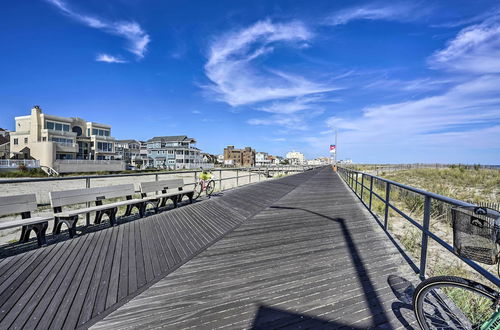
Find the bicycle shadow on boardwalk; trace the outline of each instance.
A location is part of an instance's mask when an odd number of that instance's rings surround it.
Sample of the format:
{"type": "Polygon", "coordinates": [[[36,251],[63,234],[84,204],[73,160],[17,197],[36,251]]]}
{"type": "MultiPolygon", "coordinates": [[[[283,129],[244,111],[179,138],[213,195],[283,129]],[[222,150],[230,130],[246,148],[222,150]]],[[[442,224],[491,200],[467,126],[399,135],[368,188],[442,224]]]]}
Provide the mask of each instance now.
{"type": "MultiPolygon", "coordinates": [[[[381,326],[390,322],[390,320],[383,306],[382,302],[376,294],[376,290],[368,274],[368,272],[362,260],[361,255],[347,226],[344,219],[338,217],[334,218],[320,213],[299,207],[277,206],[272,206],[269,208],[279,209],[299,210],[310,213],[328,220],[339,224],[341,228],[342,234],[349,249],[349,256],[357,274],[357,278],[362,287],[364,296],[372,316],[372,326],[375,327],[381,326]]],[[[401,322],[402,326],[409,329],[413,329],[405,319],[401,312],[401,308],[408,308],[408,304],[405,302],[399,301],[393,303],[391,307],[397,319],[401,322]]],[[[398,289],[391,287],[397,298],[400,299],[396,293],[398,289]]],[[[389,286],[392,282],[388,279],[389,286]]],[[[352,327],[348,325],[342,325],[346,326],[352,327]]],[[[411,310],[411,305],[409,307],[411,310]]]]}

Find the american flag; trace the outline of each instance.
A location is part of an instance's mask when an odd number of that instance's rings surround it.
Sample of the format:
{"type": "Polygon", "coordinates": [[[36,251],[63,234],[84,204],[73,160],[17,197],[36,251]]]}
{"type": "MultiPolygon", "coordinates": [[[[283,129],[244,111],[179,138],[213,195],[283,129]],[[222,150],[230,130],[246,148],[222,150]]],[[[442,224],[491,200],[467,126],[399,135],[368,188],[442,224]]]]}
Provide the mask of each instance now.
{"type": "Polygon", "coordinates": [[[336,145],[330,145],[330,151],[332,152],[336,150],[336,145]]]}

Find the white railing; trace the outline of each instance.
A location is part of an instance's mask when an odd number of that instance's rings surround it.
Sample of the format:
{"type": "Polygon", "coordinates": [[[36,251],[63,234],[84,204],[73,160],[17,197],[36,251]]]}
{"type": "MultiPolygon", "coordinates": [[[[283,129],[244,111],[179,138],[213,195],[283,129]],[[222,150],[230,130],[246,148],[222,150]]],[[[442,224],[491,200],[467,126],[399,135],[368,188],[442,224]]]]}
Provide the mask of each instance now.
{"type": "Polygon", "coordinates": [[[0,160],[0,167],[3,168],[16,168],[20,166],[21,165],[25,166],[29,168],[36,168],[40,167],[40,163],[39,160],[0,160]]]}
{"type": "Polygon", "coordinates": [[[91,165],[95,164],[104,165],[113,165],[120,164],[124,161],[120,160],[90,160],[70,159],[59,159],[61,160],[56,160],[55,163],[64,164],[82,164],[91,165]]]}

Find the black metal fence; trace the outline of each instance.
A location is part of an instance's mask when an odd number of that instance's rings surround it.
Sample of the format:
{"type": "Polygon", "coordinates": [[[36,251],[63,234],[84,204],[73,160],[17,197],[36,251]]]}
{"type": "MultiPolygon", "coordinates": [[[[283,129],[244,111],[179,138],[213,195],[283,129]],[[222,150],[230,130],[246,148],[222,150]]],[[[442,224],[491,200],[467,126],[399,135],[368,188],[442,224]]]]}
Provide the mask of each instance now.
{"type": "MultiPolygon", "coordinates": [[[[427,261],[429,238],[450,252],[473,269],[478,273],[497,286],[500,286],[500,279],[492,273],[477,263],[469,259],[459,256],[454,250],[453,246],[437,235],[430,230],[431,209],[438,214],[447,214],[450,207],[471,206],[476,205],[429,192],[416,188],[369,174],[345,168],[339,167],[338,172],[343,179],[365,206],[378,221],[385,231],[390,234],[389,227],[389,211],[393,210],[421,232],[420,259],[419,267],[415,265],[421,278],[425,278],[427,261]],[[411,194],[423,199],[422,208],[422,219],[415,219],[394,205],[394,200],[391,200],[391,192],[396,193],[400,196],[406,194],[411,194]],[[374,198],[382,202],[384,206],[382,218],[373,212],[374,198]]],[[[418,199],[415,199],[415,203],[418,204],[418,199]]]]}

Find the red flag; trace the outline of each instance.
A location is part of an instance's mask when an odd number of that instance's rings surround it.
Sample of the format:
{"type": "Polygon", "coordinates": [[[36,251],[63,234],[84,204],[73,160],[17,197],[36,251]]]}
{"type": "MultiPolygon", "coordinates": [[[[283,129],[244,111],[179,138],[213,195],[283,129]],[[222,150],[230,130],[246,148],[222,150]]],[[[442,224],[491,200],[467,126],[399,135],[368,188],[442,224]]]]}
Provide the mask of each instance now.
{"type": "Polygon", "coordinates": [[[330,151],[335,151],[336,149],[336,145],[330,145],[330,151]]]}

